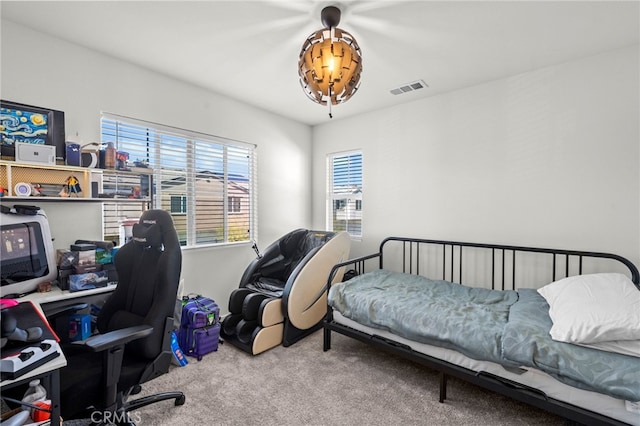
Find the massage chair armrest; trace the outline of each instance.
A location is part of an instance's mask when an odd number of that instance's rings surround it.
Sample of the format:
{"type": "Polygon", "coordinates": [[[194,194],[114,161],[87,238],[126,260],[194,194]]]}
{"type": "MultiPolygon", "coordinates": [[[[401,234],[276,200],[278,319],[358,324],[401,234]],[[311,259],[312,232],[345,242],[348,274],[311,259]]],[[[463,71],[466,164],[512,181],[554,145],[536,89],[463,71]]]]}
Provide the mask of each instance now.
{"type": "Polygon", "coordinates": [[[140,325],[129,327],[90,337],[83,341],[73,343],[73,346],[83,346],[94,352],[100,352],[120,345],[124,345],[130,342],[150,335],[153,331],[153,327],[149,325],[140,325]]]}
{"type": "Polygon", "coordinates": [[[268,327],[280,323],[284,322],[284,316],[282,308],[282,298],[267,298],[262,301],[258,309],[258,314],[257,316],[259,325],[262,327],[268,327]]]}

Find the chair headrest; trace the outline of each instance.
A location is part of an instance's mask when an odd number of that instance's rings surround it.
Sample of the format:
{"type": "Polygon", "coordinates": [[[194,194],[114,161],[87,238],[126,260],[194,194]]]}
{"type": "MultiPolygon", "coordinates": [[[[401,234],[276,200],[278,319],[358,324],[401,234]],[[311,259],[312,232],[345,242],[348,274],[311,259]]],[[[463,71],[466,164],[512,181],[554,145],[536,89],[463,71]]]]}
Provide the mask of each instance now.
{"type": "Polygon", "coordinates": [[[132,230],[132,239],[135,244],[147,247],[162,248],[164,245],[177,243],[177,237],[172,218],[169,213],[163,210],[146,210],[141,216],[138,223],[133,225],[132,230]]]}
{"type": "Polygon", "coordinates": [[[139,223],[133,225],[132,232],[132,238],[135,243],[144,247],[160,247],[163,245],[162,232],[161,228],[155,224],[147,225],[139,223]]]}
{"type": "Polygon", "coordinates": [[[281,254],[285,257],[292,257],[299,253],[303,250],[304,242],[304,238],[307,233],[307,229],[297,229],[287,234],[280,239],[279,244],[281,254]]]}

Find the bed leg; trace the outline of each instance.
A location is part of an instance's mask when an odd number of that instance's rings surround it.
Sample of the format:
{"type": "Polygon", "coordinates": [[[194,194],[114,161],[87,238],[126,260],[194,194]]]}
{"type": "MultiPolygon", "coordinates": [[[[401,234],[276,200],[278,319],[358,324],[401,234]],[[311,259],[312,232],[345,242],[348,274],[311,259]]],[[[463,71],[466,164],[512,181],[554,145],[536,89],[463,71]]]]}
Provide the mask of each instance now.
{"type": "Polygon", "coordinates": [[[446,397],[447,376],[444,372],[440,372],[439,377],[440,375],[440,387],[439,402],[442,403],[445,401],[446,397]]]}
{"type": "Polygon", "coordinates": [[[324,328],[323,330],[324,336],[324,340],[323,351],[325,352],[331,349],[331,332],[328,328],[324,328]]]}

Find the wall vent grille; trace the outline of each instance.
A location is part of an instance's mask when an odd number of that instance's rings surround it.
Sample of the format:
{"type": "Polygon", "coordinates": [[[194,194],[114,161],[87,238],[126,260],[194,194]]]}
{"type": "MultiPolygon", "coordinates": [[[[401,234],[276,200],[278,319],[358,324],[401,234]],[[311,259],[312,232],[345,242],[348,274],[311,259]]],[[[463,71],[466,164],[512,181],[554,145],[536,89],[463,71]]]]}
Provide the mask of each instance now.
{"type": "Polygon", "coordinates": [[[423,80],[419,80],[404,84],[396,88],[390,90],[390,94],[397,95],[410,92],[429,87],[423,80]]]}

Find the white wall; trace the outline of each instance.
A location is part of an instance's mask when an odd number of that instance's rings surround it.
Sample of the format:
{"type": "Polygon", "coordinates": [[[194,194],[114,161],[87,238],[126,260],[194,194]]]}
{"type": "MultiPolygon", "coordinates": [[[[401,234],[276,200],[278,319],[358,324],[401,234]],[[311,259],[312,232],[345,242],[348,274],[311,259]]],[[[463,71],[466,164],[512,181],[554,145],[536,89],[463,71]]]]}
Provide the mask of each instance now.
{"type": "MultiPolygon", "coordinates": [[[[258,169],[259,243],[262,248],[292,229],[310,226],[311,218],[310,178],[311,132],[309,127],[159,74],[3,20],[2,24],[0,96],[4,99],[65,111],[67,139],[85,142],[100,141],[100,113],[104,111],[257,144],[258,148],[258,169]]],[[[215,298],[225,311],[229,292],[237,286],[243,271],[255,255],[248,244],[230,247],[184,250],[183,275],[186,291],[204,294],[215,298]]],[[[57,248],[65,248],[77,238],[101,238],[100,204],[40,203],[49,216],[57,248]]]]}
{"type": "MultiPolygon", "coordinates": [[[[352,118],[332,121],[314,129],[190,85],[2,20],[0,96],[4,99],[65,110],[68,138],[86,142],[99,140],[99,118],[101,110],[258,144],[259,243],[262,248],[292,228],[306,226],[321,229],[325,226],[325,165],[326,153],[355,149],[364,151],[364,240],[353,244],[353,255],[375,252],[381,239],[389,234],[618,252],[640,265],[640,127],[638,46],[583,59],[352,118]]],[[[197,292],[216,298],[224,308],[229,293],[254,255],[248,245],[230,247],[184,250],[183,274],[187,292],[197,292]]],[[[64,247],[76,238],[100,238],[99,204],[42,203],[50,218],[57,247],[64,247]]]]}
{"type": "Polygon", "coordinates": [[[359,255],[375,252],[382,238],[392,235],[602,251],[619,253],[640,266],[640,106],[638,45],[626,48],[374,112],[353,119],[337,120],[313,128],[313,224],[317,229],[325,225],[325,163],[327,153],[356,149],[363,149],[364,180],[363,207],[363,241],[353,245],[352,254],[359,255]]]}

